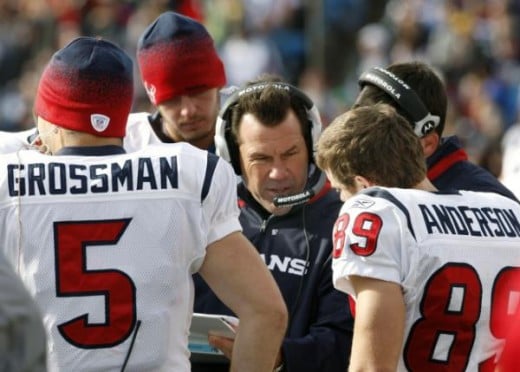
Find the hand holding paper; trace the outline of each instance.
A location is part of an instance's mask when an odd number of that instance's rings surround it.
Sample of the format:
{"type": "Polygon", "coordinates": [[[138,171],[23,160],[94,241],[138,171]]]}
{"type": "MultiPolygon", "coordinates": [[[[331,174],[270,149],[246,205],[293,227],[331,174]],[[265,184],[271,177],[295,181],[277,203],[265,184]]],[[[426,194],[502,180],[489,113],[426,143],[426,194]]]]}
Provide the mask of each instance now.
{"type": "Polygon", "coordinates": [[[224,315],[208,314],[194,313],[190,329],[189,344],[189,348],[192,354],[191,359],[195,361],[216,362],[223,362],[227,360],[225,358],[226,352],[220,350],[213,345],[208,341],[208,337],[216,337],[219,339],[228,340],[232,348],[235,335],[235,331],[238,327],[239,320],[235,317],[224,315]]]}

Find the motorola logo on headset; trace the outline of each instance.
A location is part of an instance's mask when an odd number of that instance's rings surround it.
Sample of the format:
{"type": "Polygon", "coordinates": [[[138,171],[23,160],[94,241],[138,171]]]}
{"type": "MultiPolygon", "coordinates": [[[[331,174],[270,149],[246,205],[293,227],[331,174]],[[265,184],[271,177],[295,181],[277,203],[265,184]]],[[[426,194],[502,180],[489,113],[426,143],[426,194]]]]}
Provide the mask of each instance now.
{"type": "MultiPolygon", "coordinates": [[[[275,88],[284,90],[290,93],[291,91],[291,86],[290,88],[288,84],[274,82],[270,83],[261,83],[252,85],[244,88],[238,91],[238,93],[237,93],[239,97],[245,94],[262,91],[263,90],[267,87],[270,86],[275,88]]],[[[292,87],[295,89],[297,88],[292,87]]]]}
{"type": "Polygon", "coordinates": [[[358,81],[361,88],[367,84],[372,85],[384,91],[407,113],[414,123],[414,132],[418,137],[422,137],[434,130],[439,125],[440,117],[430,113],[422,101],[409,85],[393,73],[385,69],[378,67],[373,67],[361,75],[358,81]]]}
{"type": "Polygon", "coordinates": [[[371,73],[367,73],[365,77],[366,82],[369,82],[379,87],[384,90],[392,96],[396,98],[396,99],[400,99],[401,95],[398,91],[395,90],[394,86],[393,86],[389,84],[378,76],[371,73]]]}
{"type": "MultiPolygon", "coordinates": [[[[307,131],[304,135],[307,144],[309,155],[309,162],[314,163],[314,147],[322,130],[322,125],[320,116],[317,108],[309,97],[303,92],[290,84],[278,82],[269,82],[265,83],[259,83],[245,87],[235,92],[227,99],[219,113],[217,120],[215,134],[215,140],[216,154],[231,163],[236,174],[241,175],[239,152],[238,146],[232,134],[232,112],[242,95],[260,92],[269,87],[286,91],[305,107],[307,115],[307,131]]],[[[320,172],[313,172],[308,183],[312,187],[299,194],[279,197],[272,202],[277,206],[291,206],[305,203],[309,200],[322,188],[326,181],[326,177],[324,173],[320,172]]]]}
{"type": "Polygon", "coordinates": [[[425,122],[421,127],[422,134],[424,135],[431,132],[436,127],[435,123],[431,120],[429,120],[425,122]]]}
{"type": "Polygon", "coordinates": [[[405,82],[397,76],[389,71],[385,69],[378,67],[374,67],[374,70],[376,70],[386,75],[395,81],[399,84],[406,89],[411,90],[411,87],[405,82]]]}

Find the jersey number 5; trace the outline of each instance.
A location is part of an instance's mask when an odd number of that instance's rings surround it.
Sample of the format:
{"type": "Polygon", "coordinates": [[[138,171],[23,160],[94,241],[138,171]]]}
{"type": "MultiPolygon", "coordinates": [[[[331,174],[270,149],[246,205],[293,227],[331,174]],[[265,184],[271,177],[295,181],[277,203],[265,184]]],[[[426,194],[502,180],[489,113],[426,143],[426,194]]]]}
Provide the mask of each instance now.
{"type": "Polygon", "coordinates": [[[131,278],[125,273],[117,269],[87,270],[86,263],[87,247],[94,245],[113,245],[117,243],[129,224],[129,219],[122,220],[54,222],[56,274],[56,293],[60,297],[105,296],[105,323],[89,323],[88,313],[80,315],[58,326],[59,333],[70,343],[80,348],[98,348],[111,347],[119,344],[126,340],[131,334],[136,322],[136,288],[131,278]]]}

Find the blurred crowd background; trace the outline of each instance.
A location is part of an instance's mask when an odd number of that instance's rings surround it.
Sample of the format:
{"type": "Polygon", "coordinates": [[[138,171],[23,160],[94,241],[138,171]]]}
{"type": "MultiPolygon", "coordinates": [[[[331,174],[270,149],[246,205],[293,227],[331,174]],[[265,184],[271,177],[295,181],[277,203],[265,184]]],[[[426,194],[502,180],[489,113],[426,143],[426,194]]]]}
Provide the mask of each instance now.
{"type": "MultiPolygon", "coordinates": [[[[482,165],[496,175],[500,173],[500,142],[504,133],[520,119],[520,1],[516,0],[176,0],[0,0],[0,130],[14,131],[34,126],[31,112],[34,93],[41,71],[53,52],[78,35],[99,36],[116,42],[134,57],[138,38],[146,26],[165,10],[174,10],[197,19],[204,23],[214,38],[225,65],[229,85],[239,85],[263,72],[277,73],[309,94],[321,111],[325,125],[334,117],[351,106],[358,91],[357,78],[361,72],[372,66],[384,66],[397,61],[423,60],[435,67],[444,78],[450,97],[449,113],[446,134],[458,134],[472,161],[482,165]]],[[[151,111],[136,68],[136,96],[134,111],[151,111]]]]}

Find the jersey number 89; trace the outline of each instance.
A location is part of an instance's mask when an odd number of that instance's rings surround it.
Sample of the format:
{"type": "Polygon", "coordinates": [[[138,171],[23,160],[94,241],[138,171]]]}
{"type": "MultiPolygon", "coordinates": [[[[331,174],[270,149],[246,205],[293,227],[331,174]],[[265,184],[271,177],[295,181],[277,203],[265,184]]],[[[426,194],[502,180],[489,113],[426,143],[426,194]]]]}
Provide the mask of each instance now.
{"type": "MultiPolygon", "coordinates": [[[[421,317],[413,324],[406,342],[403,353],[404,362],[409,371],[465,371],[475,340],[477,323],[481,315],[482,297],[482,282],[476,269],[467,263],[449,262],[433,273],[426,284],[420,304],[421,317]]],[[[491,307],[489,328],[494,338],[503,339],[507,336],[508,326],[512,322],[514,314],[510,309],[510,295],[515,292],[520,294],[520,267],[504,267],[495,278],[491,294],[491,307]]],[[[382,224],[380,216],[366,212],[358,214],[353,222],[351,233],[356,237],[362,238],[363,244],[351,243],[349,247],[356,255],[369,256],[375,252],[382,224]]],[[[334,227],[334,239],[333,258],[340,258],[347,241],[347,229],[350,218],[348,214],[343,214],[338,219],[334,227]]],[[[479,372],[493,371],[495,366],[495,356],[479,364],[479,372]]]]}

